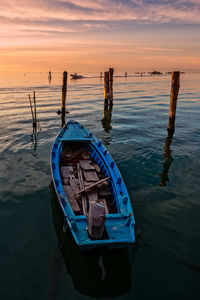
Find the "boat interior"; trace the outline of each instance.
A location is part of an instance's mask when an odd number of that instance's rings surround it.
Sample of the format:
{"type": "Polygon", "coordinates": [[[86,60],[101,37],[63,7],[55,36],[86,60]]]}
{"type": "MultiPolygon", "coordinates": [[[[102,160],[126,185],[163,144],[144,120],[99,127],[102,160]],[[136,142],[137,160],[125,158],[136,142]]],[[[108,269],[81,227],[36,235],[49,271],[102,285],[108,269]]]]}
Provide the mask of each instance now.
{"type": "Polygon", "coordinates": [[[60,173],[63,187],[64,191],[73,210],[75,215],[84,215],[88,216],[90,208],[91,203],[94,202],[101,204],[104,208],[106,214],[112,214],[117,213],[117,207],[114,198],[111,184],[110,183],[110,177],[106,177],[105,170],[103,170],[91,156],[92,149],[90,149],[90,145],[86,143],[76,142],[63,143],[60,164],[60,173]]]}

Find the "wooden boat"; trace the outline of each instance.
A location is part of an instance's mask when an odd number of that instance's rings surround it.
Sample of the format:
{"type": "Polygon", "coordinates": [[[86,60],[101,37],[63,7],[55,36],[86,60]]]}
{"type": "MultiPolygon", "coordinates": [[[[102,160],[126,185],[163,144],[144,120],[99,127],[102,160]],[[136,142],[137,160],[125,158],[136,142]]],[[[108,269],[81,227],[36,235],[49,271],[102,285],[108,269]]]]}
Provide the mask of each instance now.
{"type": "Polygon", "coordinates": [[[72,80],[73,79],[81,79],[84,77],[81,75],[79,75],[76,73],[72,74],[70,74],[72,80]]]}
{"type": "Polygon", "coordinates": [[[91,133],[77,122],[71,120],[61,129],[56,138],[52,148],[51,159],[51,169],[53,181],[56,193],[66,221],[77,244],[84,250],[102,246],[114,247],[114,248],[127,246],[134,243],[135,239],[134,226],[135,223],[130,199],[125,185],[117,167],[104,145],[91,133]]]}

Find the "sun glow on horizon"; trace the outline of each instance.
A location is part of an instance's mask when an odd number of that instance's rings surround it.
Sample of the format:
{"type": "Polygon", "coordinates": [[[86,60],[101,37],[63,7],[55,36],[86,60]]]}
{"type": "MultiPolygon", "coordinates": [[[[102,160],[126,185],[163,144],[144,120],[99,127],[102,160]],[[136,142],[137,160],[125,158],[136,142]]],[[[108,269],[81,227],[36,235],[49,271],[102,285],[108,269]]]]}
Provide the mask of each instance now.
{"type": "Polygon", "coordinates": [[[109,0],[85,1],[77,0],[73,1],[69,0],[37,0],[30,4],[27,0],[9,1],[2,0],[0,4],[0,35],[1,39],[0,52],[1,58],[0,71],[46,71],[50,69],[54,71],[61,71],[66,68],[71,70],[84,72],[91,71],[102,71],[108,66],[114,66],[120,71],[127,71],[138,70],[143,71],[155,69],[166,70],[178,69],[183,71],[192,70],[200,71],[200,43],[199,39],[200,19],[200,1],[192,0],[186,3],[182,0],[171,0],[161,1],[155,0],[150,3],[146,0],[115,1],[109,0]]]}

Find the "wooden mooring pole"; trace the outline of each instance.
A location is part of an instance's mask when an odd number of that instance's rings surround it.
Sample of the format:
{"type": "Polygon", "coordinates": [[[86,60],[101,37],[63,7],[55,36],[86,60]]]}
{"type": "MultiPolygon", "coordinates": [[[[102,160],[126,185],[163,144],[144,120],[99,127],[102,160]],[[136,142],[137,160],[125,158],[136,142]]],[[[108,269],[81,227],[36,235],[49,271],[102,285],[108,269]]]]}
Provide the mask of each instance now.
{"type": "Polygon", "coordinates": [[[109,100],[110,103],[108,104],[112,105],[113,103],[113,78],[114,68],[109,68],[109,99],[110,101],[109,100]]]}
{"type": "Polygon", "coordinates": [[[104,107],[107,107],[108,106],[109,92],[109,72],[104,72],[104,107]]]}
{"type": "Polygon", "coordinates": [[[33,99],[32,101],[31,96],[29,93],[29,98],[30,106],[31,110],[32,118],[33,131],[37,134],[38,131],[38,134],[41,130],[40,122],[39,121],[37,115],[36,103],[36,99],[35,90],[33,93],[33,99]]]}
{"type": "Polygon", "coordinates": [[[61,107],[61,122],[62,128],[65,124],[65,118],[66,108],[65,110],[66,102],[67,86],[67,78],[68,74],[65,70],[63,73],[63,79],[62,92],[61,107]]]}
{"type": "Polygon", "coordinates": [[[51,82],[51,77],[52,79],[51,71],[49,71],[49,73],[48,78],[50,84],[51,82]]]}
{"type": "Polygon", "coordinates": [[[34,113],[35,127],[37,127],[37,114],[36,107],[36,103],[35,90],[33,93],[34,109],[34,113]]]}
{"type": "Polygon", "coordinates": [[[180,85],[180,73],[179,71],[176,71],[172,72],[171,92],[170,97],[169,117],[168,131],[169,135],[171,135],[173,136],[175,129],[176,110],[177,104],[178,96],[180,85]]]}
{"type": "Polygon", "coordinates": [[[37,127],[37,114],[36,107],[36,103],[35,90],[33,93],[33,104],[32,106],[32,102],[30,94],[29,95],[29,100],[31,109],[32,119],[33,128],[36,129],[37,127]],[[33,106],[34,104],[34,108],[33,106]]]}
{"type": "Polygon", "coordinates": [[[104,72],[104,109],[107,109],[108,107],[113,105],[113,77],[114,69],[112,68],[110,68],[108,72],[104,72]]]}

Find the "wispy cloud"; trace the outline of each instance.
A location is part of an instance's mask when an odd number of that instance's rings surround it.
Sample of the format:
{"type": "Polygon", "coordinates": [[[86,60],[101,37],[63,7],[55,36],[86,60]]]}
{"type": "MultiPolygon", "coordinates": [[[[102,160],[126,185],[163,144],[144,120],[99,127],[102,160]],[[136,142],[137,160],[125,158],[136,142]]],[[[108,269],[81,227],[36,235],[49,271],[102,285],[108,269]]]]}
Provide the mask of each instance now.
{"type": "Polygon", "coordinates": [[[192,0],[188,1],[184,0],[119,0],[54,0],[35,0],[30,2],[29,0],[1,0],[0,5],[0,37],[7,37],[7,39],[18,36],[22,36],[32,38],[38,34],[38,37],[47,36],[63,35],[68,33],[106,31],[122,31],[125,23],[130,27],[139,24],[163,24],[172,22],[179,24],[200,24],[200,0],[192,0]]]}
{"type": "Polygon", "coordinates": [[[49,20],[82,21],[88,20],[95,21],[108,21],[131,20],[142,22],[160,23],[173,21],[187,23],[200,23],[200,2],[196,0],[187,1],[183,0],[177,0],[173,1],[169,0],[163,1],[133,0],[129,0],[125,1],[121,0],[100,0],[92,1],[88,0],[84,1],[80,0],[36,0],[31,2],[27,0],[11,0],[7,1],[3,0],[0,3],[0,16],[9,19],[30,20],[34,21],[39,20],[45,21],[49,20]]]}
{"type": "MultiPolygon", "coordinates": [[[[36,55],[39,57],[39,53],[50,53],[52,62],[57,53],[62,53],[63,58],[68,55],[75,60],[80,61],[80,51],[85,53],[85,61],[89,62],[92,56],[94,61],[98,52],[98,59],[103,62],[106,58],[114,61],[115,54],[118,62],[121,56],[127,57],[131,60],[134,55],[147,57],[146,53],[151,53],[151,57],[169,55],[173,52],[174,55],[185,50],[185,57],[191,55],[191,50],[182,47],[184,41],[186,45],[186,37],[191,47],[193,41],[198,41],[197,36],[198,27],[200,26],[200,0],[83,0],[0,0],[0,35],[1,41],[0,48],[3,52],[4,58],[8,54],[10,58],[16,50],[22,53],[28,53],[27,56],[36,55]],[[195,30],[186,32],[180,29],[182,25],[187,26],[194,26],[195,30]],[[165,29],[161,34],[161,30],[165,25],[165,29]]],[[[194,49],[200,50],[199,43],[194,49]]]]}

